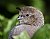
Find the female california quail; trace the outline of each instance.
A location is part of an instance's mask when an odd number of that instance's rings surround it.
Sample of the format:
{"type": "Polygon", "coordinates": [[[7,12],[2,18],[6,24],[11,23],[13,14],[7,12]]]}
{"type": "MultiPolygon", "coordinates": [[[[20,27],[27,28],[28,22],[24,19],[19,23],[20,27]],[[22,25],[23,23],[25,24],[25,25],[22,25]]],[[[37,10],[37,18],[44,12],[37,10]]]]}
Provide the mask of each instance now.
{"type": "Polygon", "coordinates": [[[42,26],[44,25],[44,18],[42,12],[35,8],[31,6],[23,6],[25,7],[21,7],[19,11],[19,18],[18,19],[20,23],[18,23],[20,24],[16,26],[11,30],[9,35],[9,39],[13,39],[13,37],[11,36],[20,35],[21,32],[25,30],[26,30],[28,34],[30,37],[31,38],[36,31],[42,26]]]}

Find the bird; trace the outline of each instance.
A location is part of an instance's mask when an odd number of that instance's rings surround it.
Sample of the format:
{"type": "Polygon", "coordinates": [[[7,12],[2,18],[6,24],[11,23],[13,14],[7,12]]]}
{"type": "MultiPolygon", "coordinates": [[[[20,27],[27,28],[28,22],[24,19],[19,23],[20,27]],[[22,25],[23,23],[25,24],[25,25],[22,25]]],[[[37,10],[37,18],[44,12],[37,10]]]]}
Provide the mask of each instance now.
{"type": "Polygon", "coordinates": [[[13,39],[13,36],[18,35],[20,35],[21,32],[25,30],[26,32],[27,30],[27,32],[30,37],[31,38],[37,30],[43,26],[44,24],[44,17],[42,12],[36,8],[31,6],[22,6],[24,7],[20,7],[19,11],[19,15],[18,20],[19,20],[19,24],[12,28],[12,29],[9,34],[9,39],[13,39]]]}

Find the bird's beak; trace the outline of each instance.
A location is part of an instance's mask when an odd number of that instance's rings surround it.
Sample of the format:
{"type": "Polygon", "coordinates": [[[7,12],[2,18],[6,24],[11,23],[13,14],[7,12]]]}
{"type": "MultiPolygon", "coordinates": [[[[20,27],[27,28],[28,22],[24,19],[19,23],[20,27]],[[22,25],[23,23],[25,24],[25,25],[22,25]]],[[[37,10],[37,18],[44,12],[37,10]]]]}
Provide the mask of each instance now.
{"type": "Polygon", "coordinates": [[[18,20],[21,20],[23,17],[18,16],[18,20]]]}
{"type": "Polygon", "coordinates": [[[19,17],[18,20],[21,20],[19,17]]]}
{"type": "Polygon", "coordinates": [[[20,20],[21,19],[18,15],[18,20],[20,20]]]}

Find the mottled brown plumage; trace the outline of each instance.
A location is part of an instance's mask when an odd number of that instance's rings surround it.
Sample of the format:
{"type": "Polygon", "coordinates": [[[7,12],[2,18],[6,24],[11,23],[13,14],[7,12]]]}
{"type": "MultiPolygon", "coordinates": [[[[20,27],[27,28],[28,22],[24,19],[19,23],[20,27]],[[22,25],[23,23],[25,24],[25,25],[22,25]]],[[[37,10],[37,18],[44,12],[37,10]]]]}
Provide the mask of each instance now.
{"type": "Polygon", "coordinates": [[[42,26],[44,25],[44,18],[42,12],[35,8],[31,6],[26,6],[19,8],[22,10],[20,11],[19,12],[19,18],[18,18],[20,22],[20,25],[15,26],[11,31],[9,35],[9,39],[11,39],[14,38],[11,36],[20,35],[21,32],[25,30],[26,30],[28,34],[30,37],[31,38],[36,31],[42,26]],[[11,38],[11,37],[12,37],[12,38],[11,38]]]}

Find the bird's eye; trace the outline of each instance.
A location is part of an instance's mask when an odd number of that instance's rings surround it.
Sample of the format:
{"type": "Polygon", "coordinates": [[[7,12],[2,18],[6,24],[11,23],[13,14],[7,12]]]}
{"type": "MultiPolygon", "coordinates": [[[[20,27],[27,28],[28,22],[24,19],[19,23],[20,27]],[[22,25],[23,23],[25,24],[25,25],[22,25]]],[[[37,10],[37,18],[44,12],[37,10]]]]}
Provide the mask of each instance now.
{"type": "Polygon", "coordinates": [[[23,15],[21,15],[21,17],[26,17],[23,15]]]}
{"type": "Polygon", "coordinates": [[[22,18],[22,15],[21,16],[22,18]]]}
{"type": "Polygon", "coordinates": [[[25,15],[28,16],[29,16],[29,14],[25,15]]]}

